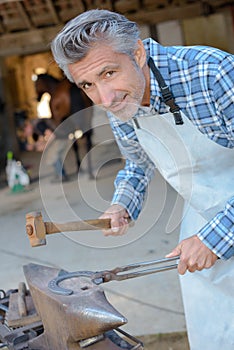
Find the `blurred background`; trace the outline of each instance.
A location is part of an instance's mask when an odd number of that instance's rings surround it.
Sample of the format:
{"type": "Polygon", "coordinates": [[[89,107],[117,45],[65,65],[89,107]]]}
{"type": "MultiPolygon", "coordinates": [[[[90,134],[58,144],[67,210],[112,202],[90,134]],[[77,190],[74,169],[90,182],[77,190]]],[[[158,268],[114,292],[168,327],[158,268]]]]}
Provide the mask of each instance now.
{"type": "Polygon", "coordinates": [[[40,103],[37,102],[34,82],[38,74],[47,73],[57,78],[62,78],[61,72],[53,61],[50,50],[50,41],[67,21],[86,10],[97,8],[120,12],[140,25],[143,39],[150,36],[158,41],[163,45],[193,45],[200,44],[213,46],[232,53],[234,52],[234,8],[233,1],[225,0],[204,0],[198,1],[188,0],[56,0],[22,0],[18,1],[0,1],[0,177],[5,175],[6,155],[9,150],[13,152],[15,157],[20,158],[21,152],[31,149],[25,145],[34,141],[25,131],[26,122],[41,118],[51,118],[50,111],[48,105],[50,97],[48,93],[44,94],[40,103]]]}

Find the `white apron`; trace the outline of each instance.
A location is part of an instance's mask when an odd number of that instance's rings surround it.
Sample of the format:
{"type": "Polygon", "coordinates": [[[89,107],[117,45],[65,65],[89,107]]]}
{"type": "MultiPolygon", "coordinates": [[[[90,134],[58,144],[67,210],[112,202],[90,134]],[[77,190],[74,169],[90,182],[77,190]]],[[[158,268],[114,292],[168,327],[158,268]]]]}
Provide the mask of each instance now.
{"type": "MultiPolygon", "coordinates": [[[[196,127],[182,114],[184,125],[175,125],[173,114],[169,112],[162,115],[149,115],[142,117],[133,118],[135,130],[140,143],[166,181],[184,198],[189,208],[185,213],[182,223],[180,240],[196,234],[217,212],[224,209],[226,201],[234,195],[234,150],[223,147],[210,140],[207,136],[198,131],[196,127]]],[[[212,268],[194,273],[187,273],[180,277],[185,313],[188,334],[191,350],[234,350],[234,257],[226,261],[219,259],[212,268]]]]}

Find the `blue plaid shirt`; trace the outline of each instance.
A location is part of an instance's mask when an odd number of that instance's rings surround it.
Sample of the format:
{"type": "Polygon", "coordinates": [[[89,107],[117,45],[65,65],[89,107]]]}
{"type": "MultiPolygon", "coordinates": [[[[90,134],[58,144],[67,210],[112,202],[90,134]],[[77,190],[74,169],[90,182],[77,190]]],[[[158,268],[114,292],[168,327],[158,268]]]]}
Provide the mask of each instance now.
{"type": "MultiPolygon", "coordinates": [[[[225,147],[234,148],[234,56],[214,48],[202,46],[184,47],[180,46],[164,47],[151,39],[145,39],[144,43],[147,54],[153,58],[165,81],[172,92],[176,102],[184,113],[201,132],[205,134],[212,140],[225,147]]],[[[115,182],[115,192],[113,197],[112,204],[120,204],[127,210],[132,219],[136,220],[141,211],[148,186],[155,172],[155,166],[141,147],[136,136],[132,122],[121,122],[112,115],[108,114],[113,132],[121,152],[126,159],[125,168],[118,173],[115,182]]],[[[223,211],[218,213],[198,234],[199,238],[220,258],[227,259],[234,255],[234,197],[227,202],[223,211]]],[[[151,106],[160,114],[168,112],[168,108],[162,100],[162,96],[157,81],[151,71],[150,81],[151,89],[151,106]]]]}

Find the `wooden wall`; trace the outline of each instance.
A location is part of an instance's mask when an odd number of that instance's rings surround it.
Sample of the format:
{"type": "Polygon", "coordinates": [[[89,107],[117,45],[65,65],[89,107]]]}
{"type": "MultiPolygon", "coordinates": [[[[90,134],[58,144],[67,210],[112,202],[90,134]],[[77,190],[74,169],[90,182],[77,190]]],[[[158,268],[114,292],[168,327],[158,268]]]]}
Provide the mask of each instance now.
{"type": "Polygon", "coordinates": [[[184,41],[185,45],[197,45],[201,44],[216,47],[228,52],[234,53],[234,38],[233,19],[231,11],[224,11],[226,12],[214,14],[209,16],[198,17],[193,19],[187,19],[182,21],[182,27],[184,35],[184,41]]]}

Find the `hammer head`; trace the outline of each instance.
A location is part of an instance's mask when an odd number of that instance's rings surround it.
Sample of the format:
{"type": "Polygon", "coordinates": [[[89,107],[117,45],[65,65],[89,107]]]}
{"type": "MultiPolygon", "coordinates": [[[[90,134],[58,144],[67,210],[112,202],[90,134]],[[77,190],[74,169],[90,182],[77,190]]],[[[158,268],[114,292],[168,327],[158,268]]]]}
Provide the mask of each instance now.
{"type": "Polygon", "coordinates": [[[26,215],[26,231],[30,241],[30,243],[32,247],[41,246],[46,244],[46,231],[41,212],[31,212],[27,214],[26,215]]]}

